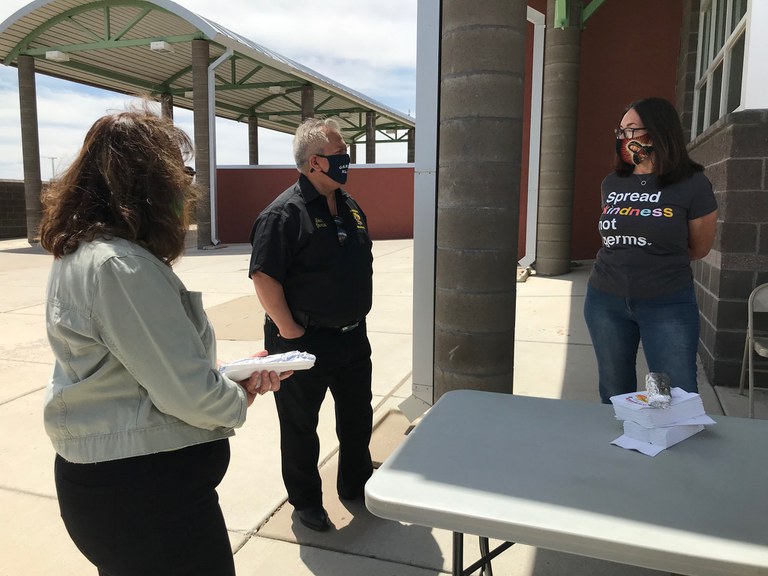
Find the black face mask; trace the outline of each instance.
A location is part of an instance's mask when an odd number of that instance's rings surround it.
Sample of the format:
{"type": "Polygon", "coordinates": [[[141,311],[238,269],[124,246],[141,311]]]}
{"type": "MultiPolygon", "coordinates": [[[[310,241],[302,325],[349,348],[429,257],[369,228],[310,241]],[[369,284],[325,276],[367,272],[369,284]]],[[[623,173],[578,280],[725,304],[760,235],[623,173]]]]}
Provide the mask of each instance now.
{"type": "Polygon", "coordinates": [[[336,182],[342,185],[346,183],[347,179],[347,172],[351,159],[349,154],[340,154],[328,155],[318,154],[316,155],[328,159],[329,167],[328,171],[323,173],[336,182]]]}

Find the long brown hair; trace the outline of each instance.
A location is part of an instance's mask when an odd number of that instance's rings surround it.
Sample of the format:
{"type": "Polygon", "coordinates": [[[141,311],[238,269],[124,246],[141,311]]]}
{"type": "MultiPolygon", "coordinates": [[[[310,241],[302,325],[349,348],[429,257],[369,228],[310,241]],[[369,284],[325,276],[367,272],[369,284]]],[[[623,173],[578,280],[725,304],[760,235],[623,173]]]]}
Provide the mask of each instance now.
{"type": "Polygon", "coordinates": [[[188,135],[173,125],[172,121],[158,116],[145,104],[142,109],[106,115],[95,122],[86,135],[82,148],[73,162],[61,177],[52,182],[43,195],[43,215],[40,228],[40,244],[56,258],[75,252],[80,242],[92,241],[98,236],[123,238],[140,245],[169,265],[182,254],[193,199],[197,196],[197,190],[185,169],[184,160],[192,157],[193,145],[188,135]]]}
{"type": "MultiPolygon", "coordinates": [[[[632,108],[637,113],[653,142],[654,171],[658,178],[659,187],[663,187],[688,178],[696,172],[703,171],[703,167],[689,157],[679,115],[673,105],[664,98],[652,97],[639,100],[631,104],[625,109],[624,114],[632,108]]],[[[615,161],[615,169],[617,174],[627,176],[633,172],[634,166],[623,161],[617,153],[615,161]]]]}

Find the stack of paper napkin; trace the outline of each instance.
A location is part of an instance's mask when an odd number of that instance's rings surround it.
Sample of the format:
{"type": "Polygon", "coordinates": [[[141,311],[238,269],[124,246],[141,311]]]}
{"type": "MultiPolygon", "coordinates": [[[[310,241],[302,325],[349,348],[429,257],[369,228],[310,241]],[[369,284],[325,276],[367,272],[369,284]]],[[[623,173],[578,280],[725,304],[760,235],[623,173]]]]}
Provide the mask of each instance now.
{"type": "Polygon", "coordinates": [[[611,443],[627,449],[636,450],[653,457],[666,448],[684,440],[703,430],[705,425],[715,424],[715,421],[705,414],[704,408],[700,395],[696,393],[686,392],[679,388],[671,388],[671,402],[667,408],[655,408],[649,405],[647,392],[637,392],[614,396],[610,399],[614,409],[616,418],[623,421],[624,434],[611,443]]]}
{"type": "Polygon", "coordinates": [[[263,357],[249,357],[237,360],[223,365],[219,368],[220,372],[233,380],[238,381],[246,379],[254,372],[264,370],[273,371],[280,373],[291,370],[295,371],[309,369],[313,367],[316,359],[314,355],[306,352],[296,351],[290,351],[284,353],[274,354],[263,357]]]}

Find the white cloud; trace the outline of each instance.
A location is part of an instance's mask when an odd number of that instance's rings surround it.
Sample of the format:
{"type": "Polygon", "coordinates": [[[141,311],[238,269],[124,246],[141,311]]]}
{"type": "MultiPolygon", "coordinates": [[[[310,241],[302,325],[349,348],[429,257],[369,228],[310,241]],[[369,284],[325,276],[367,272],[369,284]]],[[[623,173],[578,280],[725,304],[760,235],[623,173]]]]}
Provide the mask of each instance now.
{"type": "MultiPolygon", "coordinates": [[[[325,0],[320,3],[308,0],[228,0],[225,10],[220,10],[208,0],[179,0],[178,4],[253,41],[292,59],[346,86],[399,111],[413,115],[415,107],[416,26],[416,0],[367,0],[363,3],[351,3],[346,0],[325,0]]],[[[48,179],[51,174],[51,157],[57,171],[69,163],[78,149],[87,130],[94,120],[109,111],[123,109],[130,99],[125,96],[37,75],[37,93],[42,179],[48,179]]],[[[23,179],[17,72],[15,68],[0,66],[0,178],[23,179]]],[[[217,162],[222,165],[248,164],[247,125],[225,120],[217,120],[217,162]]],[[[262,164],[292,164],[290,136],[260,128],[259,156],[262,164]]],[[[405,144],[377,145],[377,161],[401,163],[407,158],[405,144]]],[[[1,22],[29,3],[25,0],[3,0],[0,16],[1,22]]],[[[182,128],[192,135],[191,112],[175,109],[175,119],[182,128]]],[[[358,150],[358,161],[364,161],[364,151],[361,146],[358,150]]]]}
{"type": "MultiPolygon", "coordinates": [[[[84,92],[75,84],[38,77],[37,94],[37,107],[41,161],[41,176],[46,181],[51,175],[51,157],[57,171],[71,161],[81,144],[87,128],[99,117],[111,110],[122,109],[130,99],[122,95],[90,89],[84,92]]],[[[0,89],[0,133],[3,137],[2,154],[0,162],[0,178],[23,179],[19,101],[15,69],[3,68],[0,72],[5,80],[14,80],[0,89]]]]}
{"type": "MultiPolygon", "coordinates": [[[[226,11],[212,10],[210,0],[181,0],[179,4],[253,41],[306,65],[306,59],[311,56],[332,59],[339,59],[358,64],[375,63],[377,67],[391,69],[415,66],[416,40],[416,14],[417,2],[413,0],[366,0],[362,3],[351,3],[347,0],[326,0],[319,2],[304,0],[228,0],[226,11]]],[[[316,70],[327,75],[327,71],[316,70]]]]}

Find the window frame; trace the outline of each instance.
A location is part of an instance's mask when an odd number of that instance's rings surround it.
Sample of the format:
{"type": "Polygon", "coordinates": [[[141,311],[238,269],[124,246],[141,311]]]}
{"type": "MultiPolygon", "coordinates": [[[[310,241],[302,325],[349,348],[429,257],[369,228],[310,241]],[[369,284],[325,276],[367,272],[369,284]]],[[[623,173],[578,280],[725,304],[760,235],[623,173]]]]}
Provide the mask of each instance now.
{"type": "Polygon", "coordinates": [[[733,18],[734,0],[702,0],[699,16],[695,74],[691,126],[691,141],[703,133],[714,123],[730,112],[743,109],[746,80],[744,69],[745,61],[741,62],[742,72],[738,106],[733,110],[728,110],[730,79],[732,64],[731,56],[734,48],[742,39],[746,41],[747,22],[750,14],[751,0],[747,0],[745,12],[729,33],[728,29],[733,18]],[[718,109],[714,119],[712,114],[713,90],[713,80],[719,72],[721,78],[717,100],[718,109]],[[722,14],[724,28],[718,28],[718,9],[725,5],[725,10],[722,14]],[[722,46],[715,51],[718,33],[723,33],[722,46]],[[699,121],[703,105],[703,118],[700,126],[699,121]]]}

